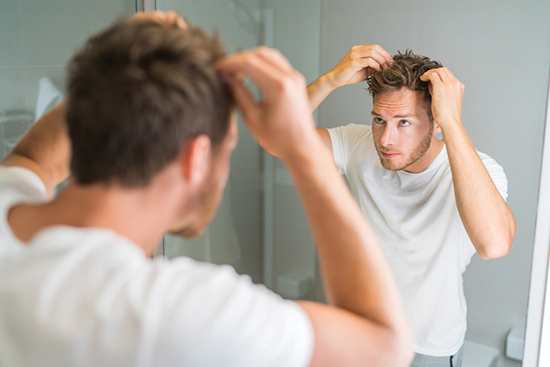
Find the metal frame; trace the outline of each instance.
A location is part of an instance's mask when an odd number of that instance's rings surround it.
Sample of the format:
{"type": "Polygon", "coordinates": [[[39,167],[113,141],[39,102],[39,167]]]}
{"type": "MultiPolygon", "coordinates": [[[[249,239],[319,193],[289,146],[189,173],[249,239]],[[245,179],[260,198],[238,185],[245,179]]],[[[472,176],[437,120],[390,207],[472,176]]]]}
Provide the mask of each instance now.
{"type": "Polygon", "coordinates": [[[525,341],[523,367],[550,367],[550,279],[548,270],[550,249],[550,129],[549,125],[550,111],[550,79],[547,97],[546,112],[540,182],[539,189],[533,257],[531,272],[525,341]]]}
{"type": "Polygon", "coordinates": [[[152,11],[156,10],[156,0],[135,0],[134,5],[135,3],[135,11],[137,12],[152,11]]]}

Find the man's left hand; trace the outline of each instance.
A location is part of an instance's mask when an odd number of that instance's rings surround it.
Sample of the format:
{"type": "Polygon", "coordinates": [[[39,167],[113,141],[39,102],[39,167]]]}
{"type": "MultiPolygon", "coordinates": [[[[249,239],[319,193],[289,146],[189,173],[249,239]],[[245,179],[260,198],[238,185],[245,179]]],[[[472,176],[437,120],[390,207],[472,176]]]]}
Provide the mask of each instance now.
{"type": "Polygon", "coordinates": [[[421,80],[430,83],[429,90],[432,96],[432,113],[435,121],[443,130],[451,124],[461,124],[461,114],[464,86],[445,66],[441,68],[431,69],[421,76],[421,80]]]}
{"type": "Polygon", "coordinates": [[[132,21],[153,21],[170,26],[175,26],[181,29],[187,29],[188,27],[186,23],[182,17],[178,13],[174,11],[165,12],[161,11],[153,11],[151,12],[139,12],[135,13],[132,17],[132,21]]]}

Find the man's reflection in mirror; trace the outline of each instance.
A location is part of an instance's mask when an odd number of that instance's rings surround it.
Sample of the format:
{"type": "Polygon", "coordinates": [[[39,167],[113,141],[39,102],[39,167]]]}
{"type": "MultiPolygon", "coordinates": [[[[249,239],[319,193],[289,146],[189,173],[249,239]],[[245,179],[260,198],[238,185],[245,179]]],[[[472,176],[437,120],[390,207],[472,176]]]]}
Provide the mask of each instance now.
{"type": "MultiPolygon", "coordinates": [[[[476,251],[483,260],[505,256],[510,250],[516,230],[515,220],[505,201],[507,197],[507,179],[503,169],[494,159],[475,149],[462,123],[461,114],[464,85],[441,63],[408,51],[392,56],[378,45],[354,46],[337,66],[307,87],[312,111],[336,88],[366,80],[373,99],[372,124],[351,124],[329,129],[317,128],[325,144],[332,152],[340,173],[346,176],[352,193],[373,227],[394,272],[414,335],[416,356],[412,366],[460,366],[466,327],[466,301],[464,296],[462,275],[476,251]],[[437,132],[442,134],[442,141],[436,137],[437,132]]],[[[346,121],[329,121],[333,126],[346,121]]]]}

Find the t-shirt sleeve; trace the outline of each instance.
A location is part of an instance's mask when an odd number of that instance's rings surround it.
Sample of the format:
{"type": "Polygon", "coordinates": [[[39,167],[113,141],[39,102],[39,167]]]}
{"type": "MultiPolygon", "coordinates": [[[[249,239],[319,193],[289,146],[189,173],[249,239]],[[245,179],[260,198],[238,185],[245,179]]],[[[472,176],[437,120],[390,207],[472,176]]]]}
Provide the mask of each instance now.
{"type": "Polygon", "coordinates": [[[17,193],[23,196],[27,196],[39,200],[47,197],[46,187],[40,178],[35,173],[28,169],[21,167],[9,167],[0,165],[0,184],[1,192],[17,193]]]}
{"type": "Polygon", "coordinates": [[[163,316],[159,333],[157,366],[166,362],[170,365],[255,367],[262,366],[308,366],[312,355],[314,341],[312,324],[306,312],[297,303],[283,299],[263,286],[252,284],[250,277],[238,275],[232,267],[196,262],[186,257],[172,260],[167,273],[162,276],[170,286],[166,293],[163,316]]]}
{"type": "Polygon", "coordinates": [[[500,194],[506,202],[508,196],[507,192],[508,186],[508,182],[504,170],[494,159],[483,153],[478,153],[479,156],[487,170],[492,180],[500,194]]]}
{"type": "Polygon", "coordinates": [[[328,129],[331,140],[334,159],[339,170],[340,174],[347,174],[347,168],[349,163],[350,153],[355,146],[370,133],[371,127],[367,125],[348,124],[349,125],[328,129]]]}
{"type": "Polygon", "coordinates": [[[40,178],[33,171],[20,167],[9,167],[0,165],[0,253],[10,251],[18,241],[13,235],[7,221],[7,214],[11,207],[19,203],[37,203],[46,201],[48,198],[45,186],[40,178]]]}

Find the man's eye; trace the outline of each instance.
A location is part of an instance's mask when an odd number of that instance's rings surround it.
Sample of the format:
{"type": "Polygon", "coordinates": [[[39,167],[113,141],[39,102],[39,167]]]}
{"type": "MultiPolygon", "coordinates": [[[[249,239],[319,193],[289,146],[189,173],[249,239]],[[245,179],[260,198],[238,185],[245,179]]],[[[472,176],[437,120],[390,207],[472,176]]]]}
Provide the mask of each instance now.
{"type": "Polygon", "coordinates": [[[381,124],[384,123],[384,120],[378,117],[375,117],[374,120],[377,124],[381,124]]]}
{"type": "Polygon", "coordinates": [[[410,122],[409,122],[405,120],[401,120],[400,123],[401,126],[406,126],[410,125],[410,122]]]}

